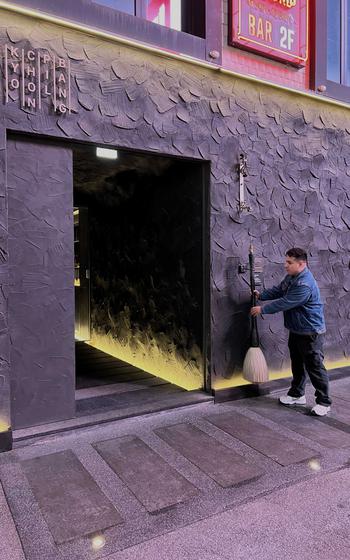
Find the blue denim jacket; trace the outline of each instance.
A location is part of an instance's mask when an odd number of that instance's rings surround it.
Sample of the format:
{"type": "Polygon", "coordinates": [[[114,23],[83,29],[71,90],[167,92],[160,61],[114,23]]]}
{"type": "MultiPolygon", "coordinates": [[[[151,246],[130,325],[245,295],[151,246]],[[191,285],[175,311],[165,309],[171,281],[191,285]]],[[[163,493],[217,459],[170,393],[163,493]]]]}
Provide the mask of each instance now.
{"type": "Polygon", "coordinates": [[[262,307],[262,314],[271,314],[283,311],[284,315],[284,324],[286,328],[292,332],[299,334],[324,333],[326,330],[324,318],[323,307],[318,286],[315,279],[309,269],[305,268],[302,272],[295,276],[287,275],[279,285],[263,291],[260,296],[260,300],[276,300],[262,307]]]}

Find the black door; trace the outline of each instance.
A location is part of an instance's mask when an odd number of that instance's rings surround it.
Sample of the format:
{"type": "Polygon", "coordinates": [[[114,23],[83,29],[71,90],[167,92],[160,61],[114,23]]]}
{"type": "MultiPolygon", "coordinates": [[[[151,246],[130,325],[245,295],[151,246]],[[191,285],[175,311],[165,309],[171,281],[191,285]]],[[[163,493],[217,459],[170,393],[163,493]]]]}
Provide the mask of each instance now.
{"type": "Polygon", "coordinates": [[[10,284],[8,313],[11,345],[10,350],[11,376],[11,411],[13,428],[21,428],[73,417],[75,413],[74,305],[73,204],[72,165],[71,149],[48,143],[10,139],[7,145],[7,170],[10,284]]]}

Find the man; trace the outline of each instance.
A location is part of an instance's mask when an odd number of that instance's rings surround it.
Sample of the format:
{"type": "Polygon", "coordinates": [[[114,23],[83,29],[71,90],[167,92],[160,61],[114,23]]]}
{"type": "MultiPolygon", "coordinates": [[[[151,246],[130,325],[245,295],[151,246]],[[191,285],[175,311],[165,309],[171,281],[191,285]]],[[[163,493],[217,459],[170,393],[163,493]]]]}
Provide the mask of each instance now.
{"type": "Polygon", "coordinates": [[[288,406],[306,404],[305,393],[306,371],[315,389],[316,404],[311,411],[314,415],[325,416],[330,410],[331,400],[329,394],[329,388],[328,375],[323,363],[323,347],[322,340],[325,327],[323,308],[317,283],[307,266],[307,256],[305,250],[298,248],[292,248],[286,252],[285,267],[287,275],[279,285],[256,294],[259,300],[275,300],[263,307],[259,306],[252,307],[251,312],[252,316],[277,313],[283,310],[285,327],[289,330],[289,337],[288,344],[290,353],[293,379],[287,395],[280,397],[280,403],[288,406]]]}

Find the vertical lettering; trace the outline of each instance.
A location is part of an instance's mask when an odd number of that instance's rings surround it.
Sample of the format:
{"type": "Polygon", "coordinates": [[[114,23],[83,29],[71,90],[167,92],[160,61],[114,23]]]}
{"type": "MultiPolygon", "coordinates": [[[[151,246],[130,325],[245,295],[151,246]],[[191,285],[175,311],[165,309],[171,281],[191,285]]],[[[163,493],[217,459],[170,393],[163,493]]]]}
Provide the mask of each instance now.
{"type": "Polygon", "coordinates": [[[27,68],[26,73],[28,77],[31,76],[35,77],[36,73],[35,67],[33,67],[28,65],[27,68]]]}
{"type": "Polygon", "coordinates": [[[61,98],[65,98],[66,100],[67,96],[67,90],[62,88],[62,87],[59,86],[58,89],[58,97],[61,98]]]}
{"type": "Polygon", "coordinates": [[[66,79],[63,73],[60,73],[58,79],[58,83],[60,83],[61,82],[66,83],[66,79]]]}
{"type": "Polygon", "coordinates": [[[27,97],[25,101],[25,103],[28,108],[32,108],[35,109],[36,107],[36,102],[35,98],[27,97]]]}
{"type": "Polygon", "coordinates": [[[4,44],[4,90],[3,99],[7,104],[10,100],[10,96],[17,98],[22,109],[41,110],[43,96],[51,96],[54,110],[62,114],[71,112],[71,64],[69,59],[62,58],[40,50],[31,48],[27,49],[4,44]],[[10,93],[14,90],[18,91],[15,96],[10,93]]]}
{"type": "Polygon", "coordinates": [[[15,58],[20,59],[19,50],[18,52],[18,47],[13,47],[11,44],[10,46],[10,54],[11,58],[15,58]]]}
{"type": "Polygon", "coordinates": [[[20,85],[19,80],[17,78],[13,78],[12,80],[11,78],[10,85],[12,89],[19,89],[20,85]]]}

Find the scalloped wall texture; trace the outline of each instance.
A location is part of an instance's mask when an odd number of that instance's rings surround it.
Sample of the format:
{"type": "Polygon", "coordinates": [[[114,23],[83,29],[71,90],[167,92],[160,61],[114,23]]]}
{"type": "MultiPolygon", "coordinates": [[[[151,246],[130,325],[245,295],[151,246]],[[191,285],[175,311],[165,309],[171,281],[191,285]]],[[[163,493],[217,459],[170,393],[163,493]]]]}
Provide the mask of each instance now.
{"type": "MultiPolygon", "coordinates": [[[[226,378],[235,383],[247,345],[249,296],[246,276],[238,275],[238,263],[247,261],[248,241],[253,240],[258,255],[264,258],[264,283],[269,286],[283,275],[284,252],[291,246],[304,246],[311,255],[310,265],[319,282],[325,303],[328,332],[325,347],[329,359],[348,359],[350,338],[350,282],[349,259],[350,224],[350,128],[347,110],[243,80],[235,79],[179,62],[163,58],[18,16],[6,16],[1,21],[0,44],[9,43],[21,47],[29,44],[34,48],[48,48],[59,56],[69,56],[72,68],[72,114],[56,115],[46,102],[40,113],[21,110],[15,100],[2,106],[0,158],[1,252],[3,286],[0,303],[6,325],[7,255],[6,190],[4,178],[4,129],[54,137],[58,139],[84,141],[210,161],[210,210],[211,370],[213,378],[226,378]],[[239,185],[236,167],[241,153],[246,154],[248,162],[247,197],[252,212],[240,216],[237,211],[239,185]]],[[[288,367],[288,355],[281,317],[271,316],[261,321],[262,344],[272,371],[288,367]]],[[[0,335],[4,340],[1,353],[5,373],[8,363],[8,342],[5,325],[0,335]]]]}

